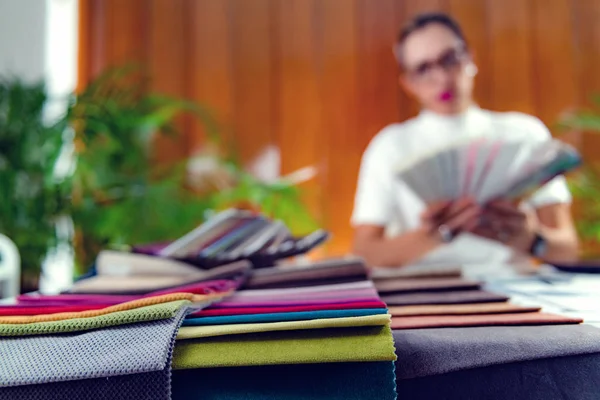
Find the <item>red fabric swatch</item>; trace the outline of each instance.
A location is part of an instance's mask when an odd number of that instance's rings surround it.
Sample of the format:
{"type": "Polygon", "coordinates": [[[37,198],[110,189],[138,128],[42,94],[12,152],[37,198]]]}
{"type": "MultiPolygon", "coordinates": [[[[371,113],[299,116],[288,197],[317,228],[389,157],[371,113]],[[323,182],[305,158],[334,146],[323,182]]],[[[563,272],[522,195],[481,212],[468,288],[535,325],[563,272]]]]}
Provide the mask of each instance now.
{"type": "Polygon", "coordinates": [[[53,314],[65,312],[77,312],[100,309],[115,305],[113,304],[96,304],[82,305],[60,306],[43,306],[35,304],[27,305],[4,306],[0,306],[0,316],[23,316],[36,315],[53,314]]]}
{"type": "Polygon", "coordinates": [[[253,314],[276,313],[298,312],[309,311],[330,310],[353,309],[380,308],[386,308],[385,302],[377,301],[369,301],[365,302],[355,302],[335,304],[328,304],[281,307],[254,307],[232,308],[209,308],[190,314],[193,316],[215,316],[236,315],[253,314]]]}

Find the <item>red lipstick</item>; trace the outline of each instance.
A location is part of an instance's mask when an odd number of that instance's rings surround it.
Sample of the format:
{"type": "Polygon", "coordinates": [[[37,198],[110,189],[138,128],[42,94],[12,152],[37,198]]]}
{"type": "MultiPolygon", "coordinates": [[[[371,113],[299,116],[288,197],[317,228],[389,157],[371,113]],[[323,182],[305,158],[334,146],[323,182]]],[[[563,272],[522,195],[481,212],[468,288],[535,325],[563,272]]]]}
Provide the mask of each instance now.
{"type": "Polygon", "coordinates": [[[439,100],[444,102],[451,101],[454,97],[454,95],[452,91],[446,91],[442,93],[441,93],[439,97],[439,100]]]}

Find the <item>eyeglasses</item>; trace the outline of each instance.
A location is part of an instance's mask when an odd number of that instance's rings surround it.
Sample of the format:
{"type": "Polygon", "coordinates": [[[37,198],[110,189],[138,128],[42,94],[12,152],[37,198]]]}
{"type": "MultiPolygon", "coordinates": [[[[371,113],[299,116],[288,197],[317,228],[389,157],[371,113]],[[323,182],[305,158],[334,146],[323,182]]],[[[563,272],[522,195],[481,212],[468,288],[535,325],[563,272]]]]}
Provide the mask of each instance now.
{"type": "Polygon", "coordinates": [[[420,82],[431,81],[434,76],[434,70],[438,67],[447,72],[457,72],[462,66],[467,56],[467,52],[465,48],[461,46],[462,47],[449,49],[442,54],[437,60],[424,62],[412,68],[406,68],[405,70],[410,79],[420,82]]]}

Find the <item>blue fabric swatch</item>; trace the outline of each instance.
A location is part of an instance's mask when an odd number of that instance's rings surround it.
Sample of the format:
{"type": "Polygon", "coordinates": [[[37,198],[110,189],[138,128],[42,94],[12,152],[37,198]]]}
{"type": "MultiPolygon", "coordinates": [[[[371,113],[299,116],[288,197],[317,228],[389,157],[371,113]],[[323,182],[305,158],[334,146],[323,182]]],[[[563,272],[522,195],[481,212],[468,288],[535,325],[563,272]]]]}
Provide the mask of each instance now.
{"type": "Polygon", "coordinates": [[[334,310],[324,310],[301,312],[278,313],[256,314],[235,315],[229,316],[203,317],[188,318],[183,321],[183,326],[217,325],[224,324],[253,323],[271,322],[292,321],[331,318],[354,317],[388,313],[386,308],[377,308],[375,309],[356,309],[334,310]]]}

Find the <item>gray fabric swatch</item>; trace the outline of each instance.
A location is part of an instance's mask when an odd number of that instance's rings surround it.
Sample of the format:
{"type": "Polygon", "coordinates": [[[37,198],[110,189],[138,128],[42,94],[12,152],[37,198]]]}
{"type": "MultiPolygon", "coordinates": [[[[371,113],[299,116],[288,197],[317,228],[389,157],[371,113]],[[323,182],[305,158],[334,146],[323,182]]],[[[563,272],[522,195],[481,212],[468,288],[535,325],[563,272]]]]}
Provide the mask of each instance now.
{"type": "Polygon", "coordinates": [[[562,325],[558,326],[489,327],[422,329],[393,331],[397,356],[396,371],[398,379],[408,379],[441,374],[461,370],[531,360],[587,354],[600,353],[600,329],[586,325],[562,325]]]}
{"type": "Polygon", "coordinates": [[[160,371],[170,368],[171,354],[175,336],[187,309],[182,308],[173,318],[118,326],[74,334],[67,334],[6,338],[0,339],[0,387],[40,384],[44,383],[79,380],[160,371]]]}
{"type": "Polygon", "coordinates": [[[147,399],[166,400],[171,399],[171,377],[170,370],[168,366],[165,370],[103,378],[99,378],[31,385],[0,388],[0,400],[111,400],[132,400],[147,399]]]}

